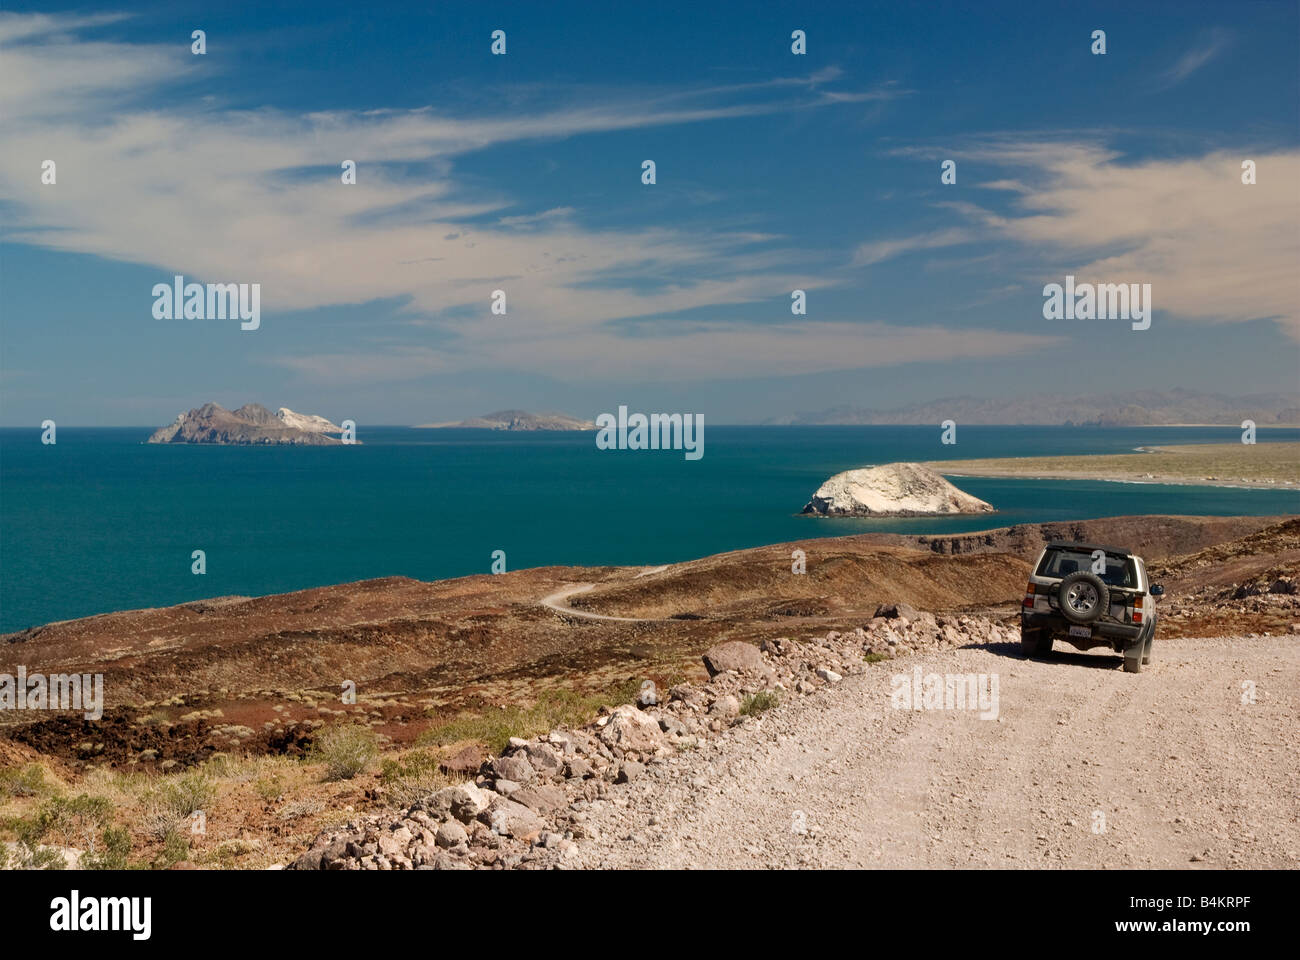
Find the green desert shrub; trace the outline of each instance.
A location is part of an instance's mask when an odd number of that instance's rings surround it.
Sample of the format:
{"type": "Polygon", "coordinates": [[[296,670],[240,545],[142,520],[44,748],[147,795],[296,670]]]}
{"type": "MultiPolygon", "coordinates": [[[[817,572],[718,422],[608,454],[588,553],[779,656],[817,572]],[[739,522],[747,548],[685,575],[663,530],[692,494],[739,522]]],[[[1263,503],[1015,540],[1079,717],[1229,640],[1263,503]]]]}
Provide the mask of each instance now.
{"type": "Polygon", "coordinates": [[[326,780],[352,779],[374,763],[379,753],[378,735],[370,728],[356,724],[345,724],[327,728],[316,737],[312,749],[312,760],[326,764],[326,780]]]}
{"type": "Polygon", "coordinates": [[[394,801],[402,805],[408,805],[452,783],[452,779],[438,769],[438,757],[425,751],[416,750],[398,758],[388,758],[382,762],[380,775],[381,783],[394,801]]]}
{"type": "Polygon", "coordinates": [[[215,800],[217,789],[210,777],[202,771],[192,771],[181,775],[167,778],[164,782],[146,794],[142,801],[142,821],[145,831],[156,838],[163,840],[197,812],[206,811],[215,800]]]}
{"type": "Polygon", "coordinates": [[[480,712],[463,714],[438,724],[425,731],[417,740],[420,745],[444,745],[469,740],[485,744],[492,753],[499,753],[505,749],[511,737],[530,738],[560,726],[577,726],[590,722],[602,706],[617,706],[635,701],[640,685],[640,680],[630,679],[592,693],[581,693],[567,688],[552,688],[539,693],[535,702],[528,706],[509,705],[503,708],[485,708],[480,712]]]}
{"type": "Polygon", "coordinates": [[[23,766],[8,767],[0,771],[0,797],[13,798],[44,796],[56,791],[57,785],[51,782],[44,767],[38,763],[31,763],[23,766]]]}
{"type": "Polygon", "coordinates": [[[745,696],[741,704],[740,713],[747,716],[756,716],[777,705],[779,700],[775,692],[763,690],[757,693],[745,696]]]}
{"type": "Polygon", "coordinates": [[[131,848],[131,839],[129,831],[123,827],[110,826],[104,829],[98,846],[88,851],[80,861],[80,868],[91,870],[122,870],[128,868],[131,848]]]}

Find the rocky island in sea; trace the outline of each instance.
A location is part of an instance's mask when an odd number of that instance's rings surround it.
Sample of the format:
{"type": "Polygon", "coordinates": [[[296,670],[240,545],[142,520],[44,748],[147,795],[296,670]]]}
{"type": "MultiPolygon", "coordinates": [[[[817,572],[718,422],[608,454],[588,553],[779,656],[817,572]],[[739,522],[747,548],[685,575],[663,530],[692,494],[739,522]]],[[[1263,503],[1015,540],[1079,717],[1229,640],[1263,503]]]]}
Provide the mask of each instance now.
{"type": "Polygon", "coordinates": [[[249,403],[231,412],[215,403],[207,403],[178,416],[173,423],[154,432],[148,439],[148,443],[188,443],[246,445],[290,444],[295,445],[329,445],[343,443],[340,438],[330,434],[341,434],[343,429],[321,416],[300,414],[283,407],[274,413],[260,404],[249,403]]]}
{"type": "Polygon", "coordinates": [[[995,511],[992,505],[960,490],[935,471],[916,463],[893,463],[884,465],[841,472],[833,476],[820,486],[802,510],[803,514],[828,517],[899,517],[987,513],[995,511]]]}
{"type": "Polygon", "coordinates": [[[504,410],[461,421],[433,423],[418,425],[423,428],[451,428],[523,431],[594,431],[596,427],[595,421],[585,420],[558,413],[545,413],[535,414],[520,410],[504,410]]]}

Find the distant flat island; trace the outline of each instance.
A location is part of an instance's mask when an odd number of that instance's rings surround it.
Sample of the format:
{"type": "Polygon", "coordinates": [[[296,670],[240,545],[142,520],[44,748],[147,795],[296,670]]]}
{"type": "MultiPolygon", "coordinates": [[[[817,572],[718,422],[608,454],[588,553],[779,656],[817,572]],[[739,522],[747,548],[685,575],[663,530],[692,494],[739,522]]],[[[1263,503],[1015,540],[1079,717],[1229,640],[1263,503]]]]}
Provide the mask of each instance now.
{"type": "Polygon", "coordinates": [[[343,429],[323,417],[296,413],[285,406],[274,412],[259,404],[251,403],[232,411],[210,402],[179,415],[173,423],[154,432],[148,439],[147,443],[160,444],[177,443],[231,445],[325,445],[342,444],[342,438],[330,434],[343,434],[343,429]]]}
{"type": "Polygon", "coordinates": [[[946,476],[1015,477],[1054,479],[1081,479],[1152,483],[1285,488],[1300,485],[1300,442],[1268,442],[1251,444],[1234,443],[1151,446],[1130,454],[1115,454],[932,461],[924,465],[946,476]]]}
{"type": "Polygon", "coordinates": [[[769,425],[899,425],[938,424],[949,419],[965,425],[992,425],[1029,424],[1103,427],[1169,425],[1237,426],[1249,418],[1261,427],[1280,427],[1300,424],[1300,393],[1265,393],[1234,397],[1181,388],[1168,391],[1140,391],[1072,396],[1055,393],[1015,397],[948,397],[891,409],[873,409],[849,405],[768,420],[769,425]]]}
{"type": "Polygon", "coordinates": [[[594,421],[584,420],[560,413],[532,413],[520,410],[504,410],[460,421],[420,424],[417,428],[449,428],[521,431],[594,431],[596,427],[594,421]]]}

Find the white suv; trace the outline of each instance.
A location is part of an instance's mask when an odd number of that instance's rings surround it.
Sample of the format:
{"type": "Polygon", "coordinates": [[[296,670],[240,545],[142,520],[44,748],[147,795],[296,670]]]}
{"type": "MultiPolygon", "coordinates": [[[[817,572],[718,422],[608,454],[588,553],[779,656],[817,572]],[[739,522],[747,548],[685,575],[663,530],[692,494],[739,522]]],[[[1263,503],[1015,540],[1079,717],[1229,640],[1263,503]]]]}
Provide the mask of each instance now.
{"type": "Polygon", "coordinates": [[[1083,650],[1106,645],[1124,654],[1124,671],[1137,673],[1150,660],[1157,617],[1154,598],[1163,594],[1161,585],[1150,585],[1144,561],[1127,549],[1088,543],[1052,541],[1041,552],[1028,582],[1021,612],[1022,649],[1027,656],[1042,656],[1050,653],[1054,639],[1060,638],[1083,650]]]}

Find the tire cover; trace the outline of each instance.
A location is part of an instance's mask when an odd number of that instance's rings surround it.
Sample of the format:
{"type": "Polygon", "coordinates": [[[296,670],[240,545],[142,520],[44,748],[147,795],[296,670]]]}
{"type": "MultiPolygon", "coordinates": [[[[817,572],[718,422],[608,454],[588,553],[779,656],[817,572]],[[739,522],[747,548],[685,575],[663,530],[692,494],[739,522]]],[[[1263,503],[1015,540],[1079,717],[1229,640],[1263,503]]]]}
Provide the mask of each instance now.
{"type": "Polygon", "coordinates": [[[1108,587],[1098,576],[1088,571],[1079,571],[1068,575],[1059,584],[1057,597],[1061,612],[1069,620],[1078,624],[1088,624],[1094,622],[1109,610],[1110,601],[1108,587]]]}

